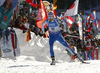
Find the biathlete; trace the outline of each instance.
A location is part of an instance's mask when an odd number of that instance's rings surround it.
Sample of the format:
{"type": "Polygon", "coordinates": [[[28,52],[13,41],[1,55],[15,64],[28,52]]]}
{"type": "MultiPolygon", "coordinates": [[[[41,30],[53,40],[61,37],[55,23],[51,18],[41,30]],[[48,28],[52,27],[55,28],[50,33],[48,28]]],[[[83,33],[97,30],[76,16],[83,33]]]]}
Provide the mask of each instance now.
{"type": "MultiPolygon", "coordinates": [[[[72,50],[74,49],[71,49],[68,45],[66,41],[63,37],[61,33],[59,23],[60,25],[59,20],[59,19],[54,17],[54,13],[53,12],[49,12],[48,15],[48,19],[47,20],[43,22],[42,27],[43,34],[45,34],[44,26],[47,24],[48,25],[49,33],[49,41],[50,51],[52,62],[51,61],[50,65],[55,65],[55,57],[53,49],[53,45],[56,40],[60,42],[61,44],[65,46],[68,51],[72,53],[70,54],[72,54],[77,58],[78,57],[77,54],[72,50]]],[[[66,28],[64,28],[64,33],[66,30],[66,28]]],[[[65,25],[64,24],[64,26],[65,26],[65,25]]]]}

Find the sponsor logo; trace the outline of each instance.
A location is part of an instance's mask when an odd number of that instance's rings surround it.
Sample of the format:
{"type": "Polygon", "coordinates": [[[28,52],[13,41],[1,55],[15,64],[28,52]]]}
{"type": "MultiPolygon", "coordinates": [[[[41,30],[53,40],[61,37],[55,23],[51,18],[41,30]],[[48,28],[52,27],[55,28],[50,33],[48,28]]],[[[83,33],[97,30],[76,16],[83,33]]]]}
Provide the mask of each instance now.
{"type": "Polygon", "coordinates": [[[49,26],[55,26],[55,23],[51,23],[53,24],[49,24],[49,26]]]}

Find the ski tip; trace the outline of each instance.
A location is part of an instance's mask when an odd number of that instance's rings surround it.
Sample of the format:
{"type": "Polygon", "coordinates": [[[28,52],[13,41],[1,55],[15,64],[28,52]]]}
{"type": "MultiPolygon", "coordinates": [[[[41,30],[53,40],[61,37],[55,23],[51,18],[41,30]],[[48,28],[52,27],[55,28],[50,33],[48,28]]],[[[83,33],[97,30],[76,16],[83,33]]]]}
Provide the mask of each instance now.
{"type": "Polygon", "coordinates": [[[90,62],[82,62],[82,64],[90,64],[90,62]]]}

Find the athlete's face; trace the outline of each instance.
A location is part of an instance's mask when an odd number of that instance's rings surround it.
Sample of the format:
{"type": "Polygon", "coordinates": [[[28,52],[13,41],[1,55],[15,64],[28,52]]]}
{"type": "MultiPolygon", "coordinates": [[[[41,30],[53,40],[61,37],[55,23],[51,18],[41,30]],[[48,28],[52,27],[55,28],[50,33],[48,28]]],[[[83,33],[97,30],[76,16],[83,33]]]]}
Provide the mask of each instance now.
{"type": "Polygon", "coordinates": [[[54,20],[54,16],[50,16],[48,17],[49,21],[53,22],[52,21],[54,20]]]}
{"type": "Polygon", "coordinates": [[[50,12],[49,14],[48,12],[48,18],[50,22],[51,20],[51,23],[54,19],[54,14],[50,12]]]}

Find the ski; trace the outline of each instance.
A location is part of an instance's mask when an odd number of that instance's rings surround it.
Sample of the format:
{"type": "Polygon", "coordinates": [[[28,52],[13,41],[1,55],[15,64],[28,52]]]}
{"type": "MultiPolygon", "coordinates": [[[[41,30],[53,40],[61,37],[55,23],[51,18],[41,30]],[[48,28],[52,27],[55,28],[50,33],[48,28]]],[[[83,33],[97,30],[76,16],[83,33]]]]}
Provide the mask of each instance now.
{"type": "Polygon", "coordinates": [[[90,64],[90,62],[86,62],[78,57],[78,59],[81,63],[86,64],[90,64]]]}

